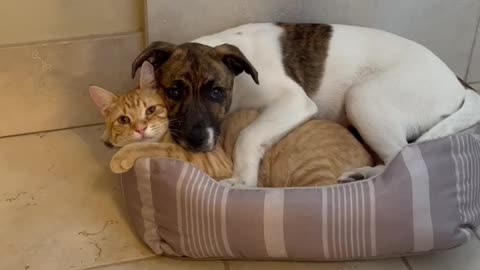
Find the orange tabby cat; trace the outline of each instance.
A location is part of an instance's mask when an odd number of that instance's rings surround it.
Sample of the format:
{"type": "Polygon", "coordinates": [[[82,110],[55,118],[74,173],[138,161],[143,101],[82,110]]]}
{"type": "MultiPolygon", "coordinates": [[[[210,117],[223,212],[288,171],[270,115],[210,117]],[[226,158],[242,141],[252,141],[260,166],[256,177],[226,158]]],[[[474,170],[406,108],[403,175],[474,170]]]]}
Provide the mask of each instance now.
{"type": "MultiPolygon", "coordinates": [[[[161,97],[154,90],[155,82],[152,65],[146,61],[141,68],[140,83],[140,88],[131,91],[124,95],[117,96],[105,90],[95,86],[90,87],[90,92],[93,100],[104,116],[106,127],[103,139],[107,145],[122,147],[112,158],[111,167],[114,172],[123,172],[131,168],[136,159],[141,157],[158,156],[179,159],[192,163],[217,180],[231,177],[233,168],[232,157],[233,149],[240,131],[255,119],[258,113],[253,110],[234,113],[224,120],[220,142],[213,151],[204,153],[194,153],[186,150],[174,142],[168,131],[168,119],[165,105],[161,97]]],[[[261,163],[259,174],[260,184],[267,187],[296,187],[335,184],[340,175],[355,168],[373,165],[373,159],[365,149],[353,136],[348,130],[333,122],[322,120],[310,120],[287,135],[267,151],[261,163]]]]}

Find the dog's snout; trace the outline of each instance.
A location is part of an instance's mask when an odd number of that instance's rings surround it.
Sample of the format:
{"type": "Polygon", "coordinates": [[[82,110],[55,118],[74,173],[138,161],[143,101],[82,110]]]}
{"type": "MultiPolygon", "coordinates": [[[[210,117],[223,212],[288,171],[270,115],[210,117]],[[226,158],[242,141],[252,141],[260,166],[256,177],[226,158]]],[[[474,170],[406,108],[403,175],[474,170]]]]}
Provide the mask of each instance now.
{"type": "Polygon", "coordinates": [[[205,128],[200,125],[194,125],[187,134],[186,138],[187,142],[191,147],[196,148],[202,148],[205,144],[208,139],[208,135],[206,131],[205,132],[205,128]]]}

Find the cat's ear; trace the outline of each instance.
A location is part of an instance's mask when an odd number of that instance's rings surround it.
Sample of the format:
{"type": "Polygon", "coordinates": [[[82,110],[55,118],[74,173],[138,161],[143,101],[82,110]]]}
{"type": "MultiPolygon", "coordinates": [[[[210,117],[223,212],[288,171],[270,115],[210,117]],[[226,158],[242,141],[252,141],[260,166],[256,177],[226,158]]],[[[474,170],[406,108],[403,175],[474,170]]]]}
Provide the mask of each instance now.
{"type": "Polygon", "coordinates": [[[140,88],[143,89],[155,89],[156,87],[156,83],[154,69],[153,65],[149,62],[148,61],[144,61],[141,67],[140,78],[140,88]]]}
{"type": "Polygon", "coordinates": [[[100,87],[96,86],[90,86],[89,88],[89,92],[92,99],[95,104],[101,113],[104,117],[110,112],[111,105],[114,103],[117,98],[118,97],[114,94],[100,87]]]}

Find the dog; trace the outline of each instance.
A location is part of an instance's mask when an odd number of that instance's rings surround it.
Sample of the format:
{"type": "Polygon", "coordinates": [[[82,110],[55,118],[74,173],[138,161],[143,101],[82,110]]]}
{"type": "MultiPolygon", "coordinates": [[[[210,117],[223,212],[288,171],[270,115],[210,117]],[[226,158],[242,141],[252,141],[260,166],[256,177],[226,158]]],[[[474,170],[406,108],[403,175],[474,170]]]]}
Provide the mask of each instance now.
{"type": "MultiPolygon", "coordinates": [[[[300,124],[313,117],[332,120],[347,126],[352,125],[360,134],[362,138],[386,165],[409,142],[430,140],[448,135],[466,128],[480,121],[480,96],[457,78],[444,62],[422,45],[396,35],[381,30],[345,25],[269,23],[258,23],[239,26],[211,35],[201,37],[191,42],[177,45],[166,42],[153,42],[132,62],[132,77],[145,60],[153,64],[160,94],[166,97],[171,120],[170,129],[175,140],[183,146],[194,151],[210,151],[216,143],[220,124],[225,115],[242,108],[257,108],[262,111],[257,120],[242,131],[236,143],[234,154],[234,178],[228,180],[232,185],[256,187],[259,163],[266,149],[300,124]]],[[[382,166],[371,168],[360,168],[341,177],[360,179],[371,177],[381,171],[382,166]]]]}

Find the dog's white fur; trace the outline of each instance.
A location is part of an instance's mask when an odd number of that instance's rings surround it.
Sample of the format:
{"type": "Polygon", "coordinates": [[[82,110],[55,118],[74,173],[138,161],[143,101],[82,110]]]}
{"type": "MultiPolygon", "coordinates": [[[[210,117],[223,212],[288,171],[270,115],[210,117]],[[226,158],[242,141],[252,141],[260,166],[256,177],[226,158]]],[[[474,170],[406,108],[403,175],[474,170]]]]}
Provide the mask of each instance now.
{"type": "Polygon", "coordinates": [[[280,39],[283,29],[273,23],[244,25],[212,35],[202,37],[194,41],[212,46],[228,43],[237,46],[245,55],[259,72],[260,85],[256,85],[247,74],[242,74],[236,78],[231,111],[243,108],[261,108],[262,112],[258,119],[241,132],[236,145],[234,155],[234,173],[236,185],[256,186],[259,162],[266,148],[300,124],[313,116],[332,120],[346,124],[351,123],[358,129],[363,138],[386,164],[406,145],[408,139],[416,138],[430,129],[420,140],[427,140],[451,134],[480,121],[480,98],[477,93],[464,88],[450,69],[430,51],[417,43],[383,31],[359,27],[342,25],[332,25],[333,29],[323,78],[320,87],[315,95],[309,98],[301,87],[287,75],[283,66],[280,39]],[[465,105],[459,110],[465,98],[465,105]]]}

